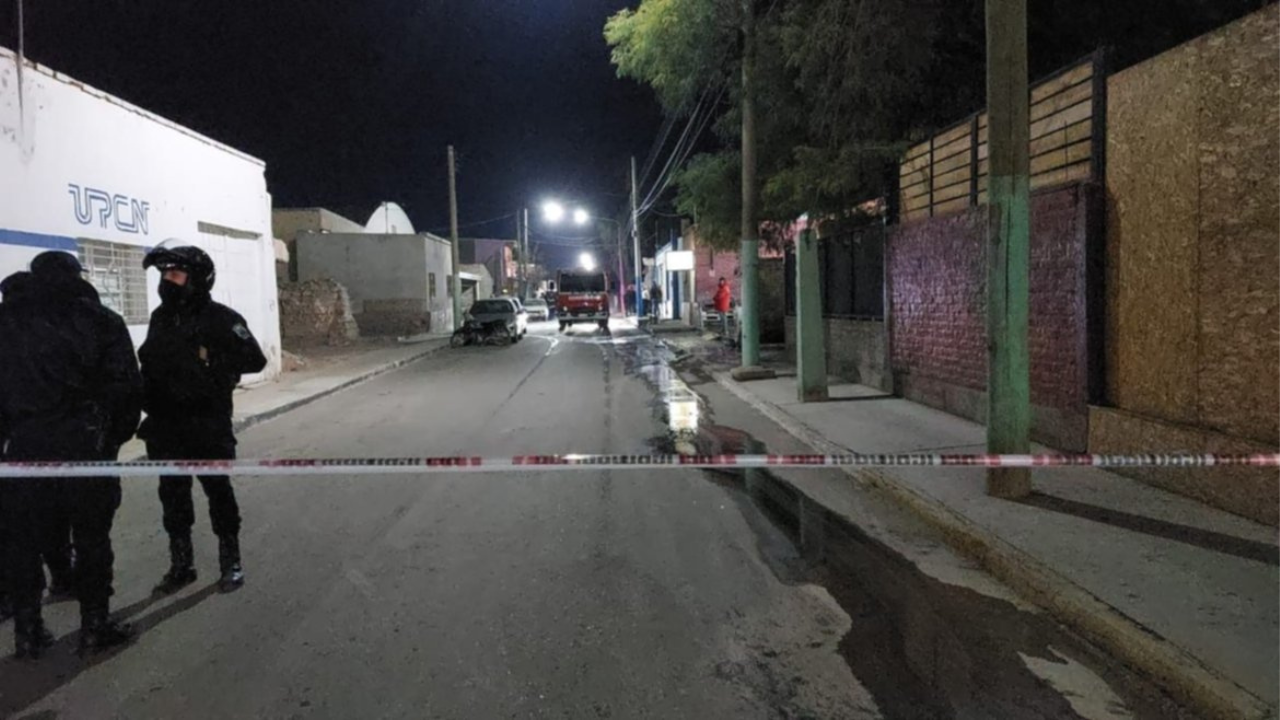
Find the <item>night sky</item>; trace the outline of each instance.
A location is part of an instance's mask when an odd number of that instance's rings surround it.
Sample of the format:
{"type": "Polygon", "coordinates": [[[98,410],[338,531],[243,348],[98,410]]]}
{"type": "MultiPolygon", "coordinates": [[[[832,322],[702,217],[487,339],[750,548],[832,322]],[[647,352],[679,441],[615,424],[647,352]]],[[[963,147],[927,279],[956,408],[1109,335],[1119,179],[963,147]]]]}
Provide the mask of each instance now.
{"type": "MultiPolygon", "coordinates": [[[[460,220],[469,223],[505,214],[550,195],[580,202],[610,216],[625,204],[628,156],[646,156],[662,121],[659,109],[648,88],[616,78],[602,34],[605,18],[628,4],[625,0],[102,0],[26,0],[26,41],[28,57],[266,161],[268,185],[277,207],[324,206],[363,222],[381,199],[404,205],[418,229],[447,229],[446,144],[458,147],[460,220]]],[[[16,47],[13,0],[0,1],[0,45],[16,47]]],[[[514,230],[511,221],[465,228],[462,235],[510,236],[514,230]]]]}
{"type": "MultiPolygon", "coordinates": [[[[635,154],[643,164],[661,127],[661,114],[649,88],[616,77],[602,33],[607,16],[640,0],[25,0],[28,57],[267,161],[267,181],[277,207],[323,206],[362,223],[380,200],[400,202],[420,230],[447,230],[446,144],[455,144],[460,156],[459,193],[463,236],[512,237],[513,221],[475,224],[554,197],[584,205],[593,212],[615,217],[626,203],[628,156],[635,154]]],[[[1118,60],[1131,62],[1156,53],[1262,5],[1268,0],[1042,0],[1032,3],[1033,66],[1044,73],[1103,45],[1119,46],[1118,60]]],[[[535,226],[534,239],[559,262],[575,259],[583,231],[535,226]]],[[[16,47],[14,0],[0,0],[0,45],[16,47]]],[[[945,117],[959,117],[974,108],[959,108],[945,117]]],[[[981,0],[970,0],[974,13],[981,13],[981,0]]]]}

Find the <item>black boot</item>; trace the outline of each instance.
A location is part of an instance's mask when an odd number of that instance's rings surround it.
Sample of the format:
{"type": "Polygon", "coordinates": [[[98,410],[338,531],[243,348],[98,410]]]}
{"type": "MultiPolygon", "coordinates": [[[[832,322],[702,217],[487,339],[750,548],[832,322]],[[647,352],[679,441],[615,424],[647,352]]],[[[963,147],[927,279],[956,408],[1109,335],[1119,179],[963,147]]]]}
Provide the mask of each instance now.
{"type": "Polygon", "coordinates": [[[54,639],[52,635],[44,626],[39,607],[30,608],[19,608],[15,614],[15,657],[19,659],[38,659],[46,648],[52,646],[54,639]]]}
{"type": "Polygon", "coordinates": [[[244,582],[244,574],[242,569],[238,539],[234,534],[219,537],[219,556],[221,575],[219,586],[221,592],[231,592],[242,586],[244,582]]]}
{"type": "Polygon", "coordinates": [[[191,537],[170,537],[171,566],[158,585],[154,588],[155,592],[162,594],[170,594],[196,581],[197,574],[193,564],[193,550],[191,537]]]}
{"type": "Polygon", "coordinates": [[[95,652],[126,643],[133,637],[133,629],[129,624],[112,621],[109,616],[107,606],[82,609],[79,648],[81,654],[95,652]]]}

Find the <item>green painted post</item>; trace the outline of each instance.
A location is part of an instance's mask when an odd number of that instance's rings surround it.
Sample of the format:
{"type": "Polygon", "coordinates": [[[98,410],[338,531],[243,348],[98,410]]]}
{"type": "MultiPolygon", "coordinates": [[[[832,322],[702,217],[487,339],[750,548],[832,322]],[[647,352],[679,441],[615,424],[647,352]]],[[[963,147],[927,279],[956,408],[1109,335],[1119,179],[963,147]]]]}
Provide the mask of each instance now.
{"type": "Polygon", "coordinates": [[[759,342],[759,314],[758,273],[759,223],[757,208],[759,194],[757,184],[757,148],[754,70],[756,39],[754,8],[751,0],[742,0],[744,45],[742,71],[742,215],[740,251],[741,283],[741,365],[743,369],[755,368],[760,363],[759,342]]]}
{"type": "MultiPolygon", "coordinates": [[[[990,453],[1027,453],[1030,449],[1030,395],[1028,333],[1030,212],[1029,205],[1029,104],[1026,0],[986,0],[987,46],[987,82],[989,125],[989,194],[987,231],[988,309],[988,399],[987,446],[990,453]]],[[[991,468],[987,475],[987,494],[1004,498],[1022,498],[1032,491],[1029,468],[991,468]]]]}
{"type": "Polygon", "coordinates": [[[825,357],[825,341],[822,315],[817,239],[812,229],[802,231],[796,245],[795,259],[797,373],[797,385],[798,397],[801,402],[818,402],[828,400],[827,371],[825,357]]]}

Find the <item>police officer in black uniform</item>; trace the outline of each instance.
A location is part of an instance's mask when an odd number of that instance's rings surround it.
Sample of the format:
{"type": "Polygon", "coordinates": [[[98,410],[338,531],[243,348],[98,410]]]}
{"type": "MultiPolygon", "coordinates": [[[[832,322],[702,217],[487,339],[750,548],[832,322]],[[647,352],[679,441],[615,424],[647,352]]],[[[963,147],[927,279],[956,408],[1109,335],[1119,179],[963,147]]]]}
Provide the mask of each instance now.
{"type": "MultiPolygon", "coordinates": [[[[9,530],[4,519],[4,487],[0,484],[0,622],[5,622],[13,616],[13,605],[9,585],[7,556],[9,545],[9,530]]],[[[16,303],[24,293],[30,291],[33,279],[29,271],[20,271],[10,275],[0,282],[0,305],[5,302],[16,303]]],[[[3,452],[6,444],[7,432],[5,427],[0,424],[0,460],[4,459],[3,452]]]]}
{"type": "MultiPolygon", "coordinates": [[[[48,595],[54,599],[64,599],[74,595],[73,579],[74,567],[71,520],[71,498],[64,497],[59,499],[48,524],[48,534],[44,541],[42,556],[49,571],[48,595]]],[[[82,269],[78,259],[66,252],[45,252],[32,259],[30,274],[32,282],[42,284],[47,288],[59,288],[60,292],[83,299],[94,304],[100,304],[100,295],[90,283],[82,279],[82,269]]],[[[65,483],[58,483],[60,492],[67,490],[70,486],[65,483]]]]}
{"type": "MultiPolygon", "coordinates": [[[[87,282],[71,282],[79,277],[79,262],[67,253],[51,252],[39,255],[33,263],[33,271],[19,271],[5,278],[0,284],[0,302],[20,303],[24,296],[29,297],[37,282],[37,274],[62,276],[72,281],[58,284],[66,291],[98,303],[100,299],[95,289],[87,282]]],[[[49,595],[56,599],[70,598],[74,593],[70,503],[64,498],[58,502],[47,525],[48,533],[42,545],[41,555],[49,569],[49,595]]],[[[9,595],[6,569],[4,563],[0,561],[0,623],[12,617],[12,603],[9,595]]],[[[0,521],[0,559],[4,558],[8,543],[5,525],[0,521]]],[[[4,432],[0,428],[0,460],[3,460],[4,432]]],[[[0,507],[0,519],[4,513],[0,507]]]]}
{"type": "MultiPolygon", "coordinates": [[[[241,315],[210,298],[216,275],[213,260],[201,249],[171,239],[150,252],[144,259],[144,268],[159,268],[162,276],[159,288],[162,305],[152,313],[147,339],[139,351],[145,387],[146,419],[138,435],[145,440],[150,459],[234,459],[236,442],[232,424],[232,394],[242,374],[260,372],[267,361],[241,315]]],[[[163,525],[169,537],[171,566],[155,590],[169,594],[196,580],[191,534],[194,518],[191,477],[165,476],[160,479],[159,494],[163,507],[163,525]]],[[[198,478],[208,500],[211,525],[219,540],[220,589],[227,593],[244,583],[239,546],[240,513],[229,476],[203,475],[198,478]]]]}
{"type": "MultiPolygon", "coordinates": [[[[29,290],[0,305],[0,373],[0,427],[4,428],[5,458],[11,461],[71,460],[76,461],[114,459],[120,446],[132,435],[138,424],[142,385],[130,337],[121,317],[85,296],[78,264],[70,255],[65,258],[38,257],[32,267],[51,268],[35,277],[29,290]]],[[[130,628],[110,621],[108,612],[113,580],[110,532],[121,494],[119,477],[51,479],[29,478],[3,481],[3,520],[10,533],[6,559],[15,617],[15,647],[18,657],[37,657],[53,640],[42,622],[40,600],[44,584],[41,551],[51,523],[63,505],[69,507],[73,539],[79,551],[73,586],[81,608],[81,650],[99,649],[128,641],[130,628]]]]}

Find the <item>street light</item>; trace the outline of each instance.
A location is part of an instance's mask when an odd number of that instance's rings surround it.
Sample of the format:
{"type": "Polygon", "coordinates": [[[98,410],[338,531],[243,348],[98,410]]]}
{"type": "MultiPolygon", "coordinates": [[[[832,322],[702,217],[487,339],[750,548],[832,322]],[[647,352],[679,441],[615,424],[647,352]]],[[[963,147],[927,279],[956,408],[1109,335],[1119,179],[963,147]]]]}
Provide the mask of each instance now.
{"type": "MultiPolygon", "coordinates": [[[[618,277],[618,289],[619,311],[625,315],[625,282],[623,278],[624,271],[621,244],[622,224],[615,220],[604,217],[594,217],[584,208],[578,207],[572,211],[571,216],[574,223],[580,226],[586,225],[594,219],[599,222],[613,224],[618,233],[618,258],[619,262],[618,277]]],[[[565,208],[559,201],[549,200],[542,205],[544,220],[550,224],[555,224],[561,221],[567,214],[565,208]]],[[[595,258],[584,252],[579,259],[580,266],[587,271],[594,271],[596,267],[595,258]]]]}
{"type": "Polygon", "coordinates": [[[560,203],[553,201],[549,201],[543,204],[543,209],[544,219],[548,222],[553,223],[557,223],[565,216],[565,209],[560,203]]]}
{"type": "MultiPolygon", "coordinates": [[[[612,224],[617,232],[618,252],[618,290],[619,311],[625,317],[626,313],[624,267],[624,261],[622,253],[622,230],[621,223],[611,218],[597,216],[593,218],[585,209],[578,208],[574,213],[574,219],[577,224],[582,225],[594,219],[598,222],[612,224]]],[[[594,259],[591,267],[594,268],[594,259]]]]}

